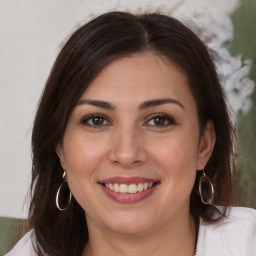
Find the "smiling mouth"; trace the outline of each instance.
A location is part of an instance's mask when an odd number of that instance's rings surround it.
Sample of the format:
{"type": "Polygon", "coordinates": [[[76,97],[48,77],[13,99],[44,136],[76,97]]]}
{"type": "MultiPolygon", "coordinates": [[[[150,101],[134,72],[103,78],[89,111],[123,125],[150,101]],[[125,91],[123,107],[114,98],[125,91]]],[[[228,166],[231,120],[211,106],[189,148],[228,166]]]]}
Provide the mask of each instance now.
{"type": "Polygon", "coordinates": [[[116,176],[114,177],[107,178],[98,182],[101,187],[108,197],[119,203],[125,204],[136,203],[141,201],[149,197],[156,189],[161,183],[159,180],[141,177],[124,177],[116,176]]]}
{"type": "Polygon", "coordinates": [[[133,194],[151,189],[153,187],[159,184],[161,182],[145,182],[143,183],[137,183],[139,184],[134,183],[127,185],[129,184],[107,183],[102,183],[103,186],[108,189],[115,192],[125,194],[125,193],[132,194],[133,194]]]}

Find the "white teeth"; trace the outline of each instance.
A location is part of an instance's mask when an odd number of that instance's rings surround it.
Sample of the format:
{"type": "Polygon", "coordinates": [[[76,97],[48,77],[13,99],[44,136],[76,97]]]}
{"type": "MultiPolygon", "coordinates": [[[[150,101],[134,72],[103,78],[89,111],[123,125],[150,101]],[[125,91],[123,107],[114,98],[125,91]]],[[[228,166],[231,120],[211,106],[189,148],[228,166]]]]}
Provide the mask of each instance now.
{"type": "Polygon", "coordinates": [[[139,183],[138,186],[138,190],[139,192],[143,191],[143,183],[139,183]]]}
{"type": "Polygon", "coordinates": [[[114,190],[115,192],[119,192],[120,191],[119,184],[115,183],[114,186],[114,190]]]}
{"type": "Polygon", "coordinates": [[[130,184],[128,187],[128,193],[135,193],[139,190],[137,190],[137,185],[135,184],[130,184]]]}
{"type": "Polygon", "coordinates": [[[120,184],[114,183],[115,184],[108,183],[104,183],[105,187],[113,191],[123,193],[131,193],[143,192],[141,191],[149,189],[153,186],[153,182],[149,182],[151,183],[140,183],[136,184],[134,183],[129,185],[125,184],[120,184]]]}
{"type": "Polygon", "coordinates": [[[120,193],[127,193],[128,191],[128,186],[125,184],[121,184],[120,187],[120,193]]]}

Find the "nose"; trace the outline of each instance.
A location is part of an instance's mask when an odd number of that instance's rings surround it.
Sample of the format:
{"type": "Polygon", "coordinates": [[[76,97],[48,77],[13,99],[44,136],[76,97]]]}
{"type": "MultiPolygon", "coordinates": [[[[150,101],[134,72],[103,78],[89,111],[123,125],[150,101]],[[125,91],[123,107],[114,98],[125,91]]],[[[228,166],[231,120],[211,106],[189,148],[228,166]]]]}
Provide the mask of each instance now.
{"type": "Polygon", "coordinates": [[[147,160],[147,155],[144,143],[143,144],[143,139],[141,134],[133,128],[129,129],[125,129],[116,131],[113,135],[113,137],[110,154],[109,155],[109,159],[113,164],[118,165],[119,165],[124,168],[131,168],[142,164],[146,162],[147,160]]]}

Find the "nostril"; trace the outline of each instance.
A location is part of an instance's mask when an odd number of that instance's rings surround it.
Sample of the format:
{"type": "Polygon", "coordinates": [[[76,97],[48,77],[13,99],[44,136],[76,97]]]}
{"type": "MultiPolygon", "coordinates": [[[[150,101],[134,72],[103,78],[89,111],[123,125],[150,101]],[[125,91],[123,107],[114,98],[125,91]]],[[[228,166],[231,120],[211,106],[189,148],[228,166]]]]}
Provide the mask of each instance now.
{"type": "Polygon", "coordinates": [[[117,164],[126,168],[129,167],[136,166],[146,161],[147,157],[144,147],[140,145],[139,139],[135,140],[135,139],[128,135],[123,134],[123,136],[119,136],[114,139],[113,142],[111,149],[109,153],[109,159],[113,164],[117,165],[117,164]]]}
{"type": "Polygon", "coordinates": [[[120,156],[116,156],[112,157],[112,160],[110,157],[111,162],[115,165],[119,165],[126,168],[128,167],[128,168],[137,166],[143,163],[144,161],[139,159],[135,159],[136,156],[128,155],[118,155],[120,156]]]}

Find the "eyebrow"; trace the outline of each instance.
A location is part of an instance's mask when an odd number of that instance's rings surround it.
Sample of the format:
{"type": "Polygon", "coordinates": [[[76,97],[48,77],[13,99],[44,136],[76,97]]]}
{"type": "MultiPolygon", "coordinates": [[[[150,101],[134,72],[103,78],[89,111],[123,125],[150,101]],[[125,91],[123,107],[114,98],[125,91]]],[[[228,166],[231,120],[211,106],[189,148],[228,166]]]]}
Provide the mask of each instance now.
{"type": "Polygon", "coordinates": [[[91,100],[87,99],[83,99],[79,101],[77,105],[87,104],[90,105],[98,107],[105,109],[114,110],[115,108],[116,107],[111,104],[107,102],[99,100],[91,100]]]}
{"type": "Polygon", "coordinates": [[[162,99],[156,99],[147,101],[141,104],[139,108],[141,110],[146,109],[148,108],[157,106],[169,103],[175,104],[179,106],[183,109],[185,108],[183,104],[180,102],[174,99],[170,98],[166,98],[162,99]]]}
{"type": "MultiPolygon", "coordinates": [[[[174,99],[170,98],[165,98],[163,99],[156,99],[147,101],[143,103],[139,106],[139,110],[142,110],[161,105],[169,103],[178,105],[179,106],[183,109],[185,108],[184,105],[180,102],[174,99]]],[[[77,105],[81,105],[86,104],[110,110],[114,110],[116,107],[110,103],[105,101],[99,100],[98,100],[83,99],[79,101],[77,105]]]]}

